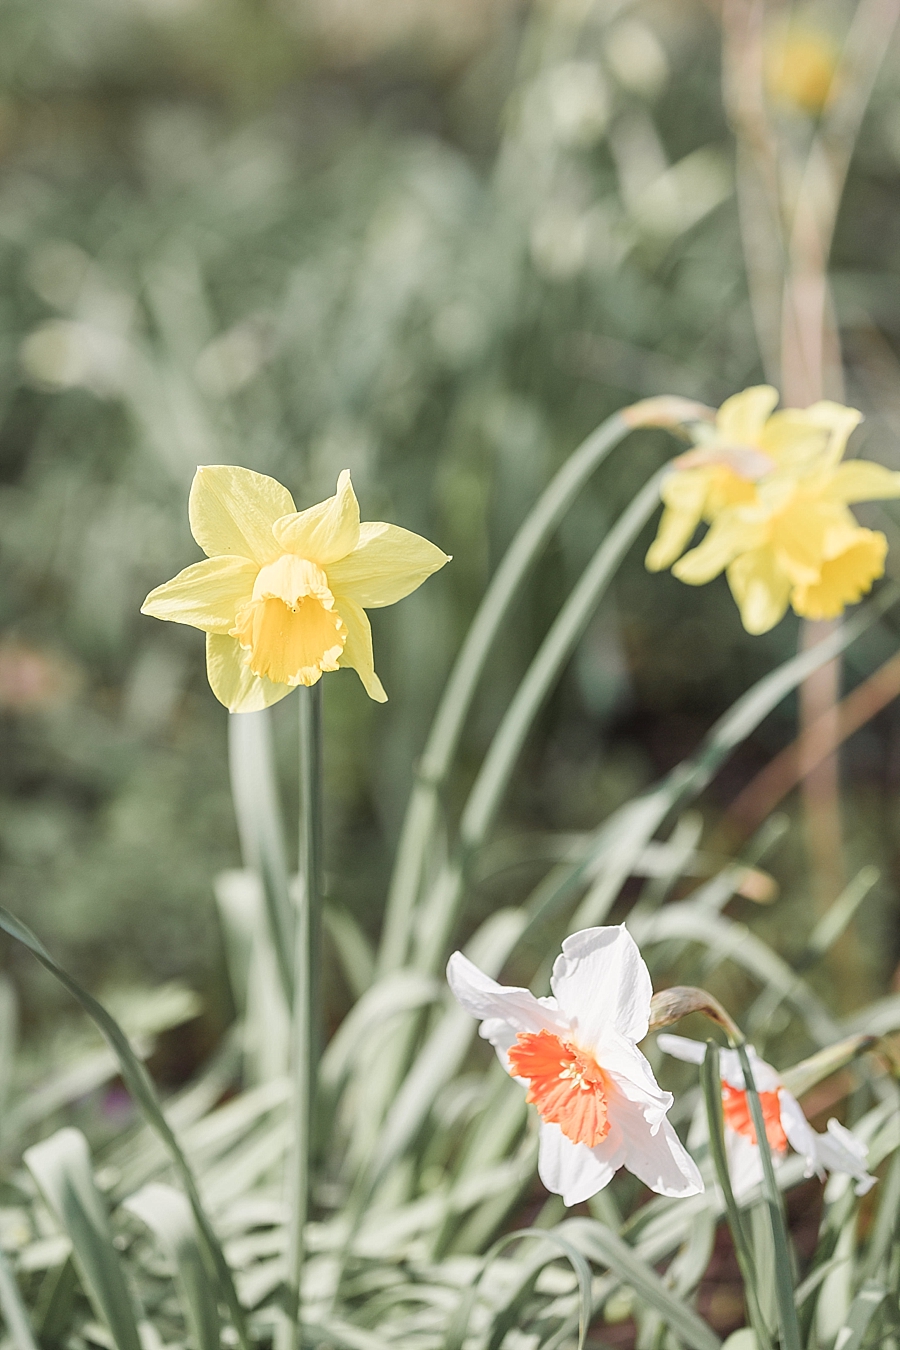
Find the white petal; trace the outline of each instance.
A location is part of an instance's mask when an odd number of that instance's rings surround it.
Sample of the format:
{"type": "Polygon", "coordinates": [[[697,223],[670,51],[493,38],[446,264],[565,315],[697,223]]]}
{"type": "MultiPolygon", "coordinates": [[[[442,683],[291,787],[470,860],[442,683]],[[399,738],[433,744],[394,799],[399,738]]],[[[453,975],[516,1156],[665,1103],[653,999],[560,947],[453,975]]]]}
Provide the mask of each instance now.
{"type": "Polygon", "coordinates": [[[620,1037],[613,1038],[606,1036],[598,1049],[598,1062],[609,1075],[623,1099],[639,1107],[645,1119],[656,1129],[674,1102],[673,1094],[659,1087],[648,1061],[638,1048],[620,1037]]]}
{"type": "Polygon", "coordinates": [[[501,985],[481,971],[459,951],[450,956],[447,967],[447,978],[454,996],[469,1013],[482,1020],[500,1019],[516,1032],[537,1032],[546,1030],[556,1035],[568,1035],[567,1021],[545,1001],[538,1000],[528,989],[501,985]]]}
{"type": "Polygon", "coordinates": [[[706,1044],[692,1039],[668,1033],[660,1033],[657,1037],[657,1044],[662,1052],[679,1060],[699,1065],[704,1062],[706,1051],[706,1044]]]}
{"type": "Polygon", "coordinates": [[[874,1185],[877,1179],[866,1171],[868,1147],[836,1119],[830,1118],[827,1125],[827,1132],[816,1136],[819,1160],[828,1170],[847,1173],[857,1181],[855,1189],[857,1195],[863,1195],[874,1185]]]}
{"type": "Polygon", "coordinates": [[[593,1150],[580,1143],[575,1143],[565,1137],[557,1124],[540,1123],[538,1171],[540,1178],[547,1190],[562,1196],[566,1206],[573,1206],[591,1197],[608,1184],[621,1162],[612,1149],[603,1152],[603,1145],[593,1150]]]}
{"type": "Polygon", "coordinates": [[[779,1090],[779,1103],[781,1124],[789,1143],[793,1149],[805,1159],[807,1164],[806,1175],[811,1176],[817,1173],[823,1177],[823,1161],[820,1155],[819,1145],[821,1138],[808,1123],[797,1099],[785,1089],[779,1090]]]}
{"type": "Polygon", "coordinates": [[[725,1137],[728,1168],[734,1194],[739,1199],[744,1197],[763,1181],[762,1163],[758,1147],[746,1136],[726,1127],[725,1137]]]}
{"type": "Polygon", "coordinates": [[[585,929],[566,938],[560,955],[554,964],[551,987],[562,1009],[576,1025],[579,1040],[586,1049],[602,1040],[603,1030],[611,1028],[631,1041],[640,1041],[647,1035],[652,988],[649,973],[635,941],[624,926],[585,929]]]}
{"type": "Polygon", "coordinates": [[[621,1131],[625,1151],[624,1166],[656,1193],[672,1197],[684,1197],[704,1191],[702,1179],[695,1163],[687,1152],[670,1123],[665,1117],[654,1124],[647,1120],[640,1103],[626,1101],[617,1094],[610,1102],[610,1116],[621,1131]]]}

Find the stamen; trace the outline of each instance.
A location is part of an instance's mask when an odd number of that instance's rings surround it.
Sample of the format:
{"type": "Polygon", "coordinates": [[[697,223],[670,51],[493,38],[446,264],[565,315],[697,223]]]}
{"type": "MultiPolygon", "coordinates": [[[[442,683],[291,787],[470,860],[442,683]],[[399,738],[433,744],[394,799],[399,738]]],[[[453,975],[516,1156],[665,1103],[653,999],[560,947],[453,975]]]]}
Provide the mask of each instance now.
{"type": "Polygon", "coordinates": [[[558,1124],[564,1135],[574,1142],[594,1147],[609,1134],[608,1105],[609,1080],[591,1054],[547,1031],[536,1033],[518,1033],[516,1044],[507,1052],[511,1071],[516,1076],[529,1080],[528,1102],[535,1104],[543,1120],[558,1124]]]}

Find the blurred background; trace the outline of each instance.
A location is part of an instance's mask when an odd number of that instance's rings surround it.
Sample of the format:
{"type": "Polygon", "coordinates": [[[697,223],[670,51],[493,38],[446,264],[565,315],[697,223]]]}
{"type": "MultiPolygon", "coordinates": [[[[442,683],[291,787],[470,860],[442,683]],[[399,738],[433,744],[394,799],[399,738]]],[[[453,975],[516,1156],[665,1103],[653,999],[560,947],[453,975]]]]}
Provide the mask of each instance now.
{"type": "MultiPolygon", "coordinates": [[[[197,463],[236,462],[280,478],[302,507],[331,493],[340,469],[350,467],[365,519],[388,519],[433,538],[455,561],[404,604],[373,614],[377,665],[391,701],[372,705],[352,671],[326,681],[329,905],[371,937],[378,932],[389,868],[418,754],[460,638],[506,545],[553,471],[608,413],[647,394],[676,393],[713,403],[765,377],[748,296],[735,195],[734,142],[722,105],[719,13],[697,0],[78,0],[7,0],[0,21],[0,512],[2,591],[0,610],[0,901],[33,926],[73,972],[109,999],[177,979],[200,993],[202,1011],[159,1051],[158,1075],[178,1083],[218,1040],[231,1014],[212,879],[240,859],[228,783],[226,714],[206,686],[201,633],[139,616],[145,592],[200,556],[187,528],[186,493],[197,463]]],[[[792,616],[762,639],[746,635],[723,579],[697,590],[642,568],[649,531],[621,573],[529,742],[499,834],[557,837],[587,829],[680,760],[740,692],[798,646],[792,616]]],[[[879,74],[852,162],[830,266],[835,316],[845,355],[846,399],[867,414],[852,451],[900,469],[900,54],[892,47],[879,74]]],[[[847,742],[841,764],[848,873],[869,862],[882,869],[856,938],[837,947],[824,977],[847,1009],[888,988],[900,955],[900,718],[891,702],[847,742]]],[[[675,446],[663,432],[640,432],[617,451],[578,501],[497,648],[465,737],[460,792],[538,642],[606,527],[675,446]]],[[[804,40],[775,83],[783,136],[803,145],[821,108],[852,5],[803,10],[804,40]]],[[[779,894],[771,908],[733,901],[788,958],[817,911],[801,830],[765,857],[779,894]]],[[[705,837],[723,854],[741,842],[727,807],[796,731],[797,704],[787,701],[717,779],[702,801],[705,837]]],[[[64,999],[23,953],[4,947],[3,961],[20,994],[25,1038],[65,1045],[64,999]]],[[[472,896],[471,919],[528,891],[547,860],[514,854],[472,896]]],[[[888,619],[849,651],[842,676],[849,689],[895,653],[899,620],[888,619]]],[[[288,823],[296,818],[296,709],[288,699],[273,711],[288,823]]],[[[892,504],[859,511],[893,541],[888,567],[900,573],[900,537],[892,504]]],[[[329,953],[326,986],[333,1019],[349,1002],[352,983],[329,953]]]]}

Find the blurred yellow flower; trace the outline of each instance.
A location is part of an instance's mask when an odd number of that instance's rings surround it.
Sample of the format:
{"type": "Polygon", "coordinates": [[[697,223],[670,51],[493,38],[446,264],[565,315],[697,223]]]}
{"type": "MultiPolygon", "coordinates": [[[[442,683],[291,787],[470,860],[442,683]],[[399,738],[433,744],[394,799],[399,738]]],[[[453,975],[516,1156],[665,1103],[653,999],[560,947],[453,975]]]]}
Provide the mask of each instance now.
{"type": "Polygon", "coordinates": [[[387,699],[374,667],[371,630],[365,609],[390,605],[409,594],[450,559],[430,541],[399,527],[379,522],[360,523],[359,508],[348,470],[339,474],[336,495],[298,514],[290,494],[279,482],[239,466],[198,467],[191,489],[188,512],[193,536],[208,557],[148,594],[141,613],[193,626],[207,632],[207,675],[215,696],[232,712],[256,711],[276,703],[298,685],[314,685],[324,672],[343,667],[355,668],[369,696],[380,703],[387,699]]]}
{"type": "Polygon", "coordinates": [[[725,570],[745,628],[755,635],[770,630],[791,606],[798,615],[812,619],[836,618],[847,604],[857,602],[883,573],[887,544],[884,534],[860,526],[848,508],[849,503],[900,496],[900,474],[865,460],[839,462],[850,433],[861,417],[857,411],[824,401],[805,410],[788,410],[769,416],[778,396],[775,390],[765,385],[742,392],[722,404],[711,443],[680,458],[662,490],[667,509],[646,563],[653,571],[668,565],[679,555],[702,518],[712,525],[701,543],[674,563],[672,573],[687,584],[703,585],[725,570]]]}
{"type": "Polygon", "coordinates": [[[775,33],[769,41],[766,56],[766,82],[770,96],[774,101],[816,117],[822,110],[829,96],[837,67],[839,54],[834,41],[825,33],[815,28],[795,25],[775,33]]]}
{"type": "Polygon", "coordinates": [[[665,508],[656,538],[645,558],[648,569],[655,572],[670,567],[687,546],[701,521],[711,523],[724,509],[757,501],[757,482],[778,471],[799,475],[816,465],[835,464],[840,460],[850,434],[862,417],[856,410],[824,400],[805,410],[786,409],[772,415],[779,396],[773,386],[754,386],[726,400],[717,413],[715,424],[702,444],[673,461],[675,471],[665,480],[661,492],[665,508]]]}

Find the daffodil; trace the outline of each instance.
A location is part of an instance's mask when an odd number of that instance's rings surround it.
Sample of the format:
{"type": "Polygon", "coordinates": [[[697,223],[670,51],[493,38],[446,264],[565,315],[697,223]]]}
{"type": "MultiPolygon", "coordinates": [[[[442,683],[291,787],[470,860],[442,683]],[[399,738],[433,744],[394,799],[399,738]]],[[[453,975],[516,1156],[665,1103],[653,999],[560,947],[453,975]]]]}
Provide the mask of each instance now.
{"type": "Polygon", "coordinates": [[[356,670],[369,696],[380,703],[387,699],[374,667],[371,630],[365,609],[389,605],[405,597],[450,559],[441,550],[420,536],[388,523],[362,522],[348,470],[340,474],[335,495],[299,513],[289,492],[274,479],[238,466],[214,465],[197,468],[188,502],[192,535],[208,557],[148,594],[141,613],[205,630],[208,680],[217,698],[232,712],[256,711],[276,703],[298,685],[315,685],[323,673],[347,666],[356,670]]]}
{"type": "Polygon", "coordinates": [[[877,464],[856,460],[797,479],[776,476],[758,486],[756,503],[720,511],[702,542],[673,565],[672,573],[687,584],[704,584],[725,570],[745,628],[754,635],[770,630],[791,606],[798,615],[814,620],[838,617],[846,605],[857,602],[883,573],[888,541],[882,533],[860,526],[848,508],[850,502],[900,496],[900,475],[877,464]]]}
{"type": "Polygon", "coordinates": [[[699,1171],[666,1117],[674,1098],[660,1089],[637,1043],[647,1035],[652,991],[648,970],[632,937],[622,926],[585,929],[566,938],[552,971],[552,997],[537,998],[526,989],[500,986],[457,951],[450,959],[446,974],[455,997],[468,1012],[483,1021],[479,1033],[494,1046],[505,1069],[528,1088],[527,1100],[535,1105],[541,1118],[538,1172],[547,1189],[561,1195],[566,1205],[578,1204],[605,1187],[619,1168],[624,1166],[655,1192],[671,1197],[689,1196],[704,1190],[699,1171]]]}
{"type": "Polygon", "coordinates": [[[758,386],[733,397],[720,407],[711,439],[676,460],[661,489],[665,508],[656,539],[645,560],[652,571],[671,566],[674,575],[690,585],[704,584],[725,570],[745,628],[755,635],[767,631],[782,618],[789,605],[801,616],[817,620],[839,616],[846,605],[858,601],[883,573],[887,542],[882,533],[861,527],[847,507],[853,502],[900,496],[900,474],[861,460],[840,461],[850,434],[861,418],[856,410],[823,401],[803,410],[786,409],[773,414],[778,392],[769,386],[758,386]],[[702,520],[711,527],[699,546],[679,557],[702,520]]]}
{"type": "MultiPolygon", "coordinates": [[[[752,1047],[748,1047],[748,1055],[762,1110],[766,1136],[775,1165],[781,1165],[788,1155],[789,1146],[806,1160],[805,1175],[824,1178],[826,1171],[844,1173],[855,1179],[857,1195],[863,1195],[877,1179],[866,1172],[867,1148],[855,1135],[834,1118],[828,1121],[825,1133],[818,1133],[811,1128],[797,1099],[783,1086],[775,1069],[759,1057],[752,1047]]],[[[763,1171],[742,1068],[737,1051],[720,1050],[725,1139],[732,1182],[736,1194],[745,1194],[763,1179],[763,1171]]],[[[687,1062],[702,1064],[706,1051],[705,1044],[680,1036],[663,1033],[656,1038],[662,1052],[687,1062]]]]}
{"type": "Polygon", "coordinates": [[[825,400],[805,410],[785,409],[773,414],[779,395],[772,386],[755,386],[727,399],[717,412],[715,424],[697,447],[676,459],[660,493],[665,507],[656,538],[647,554],[646,565],[651,572],[666,569],[680,556],[701,522],[711,523],[724,509],[756,502],[758,482],[779,471],[794,477],[815,468],[839,463],[850,434],[861,419],[860,412],[825,400]]]}

